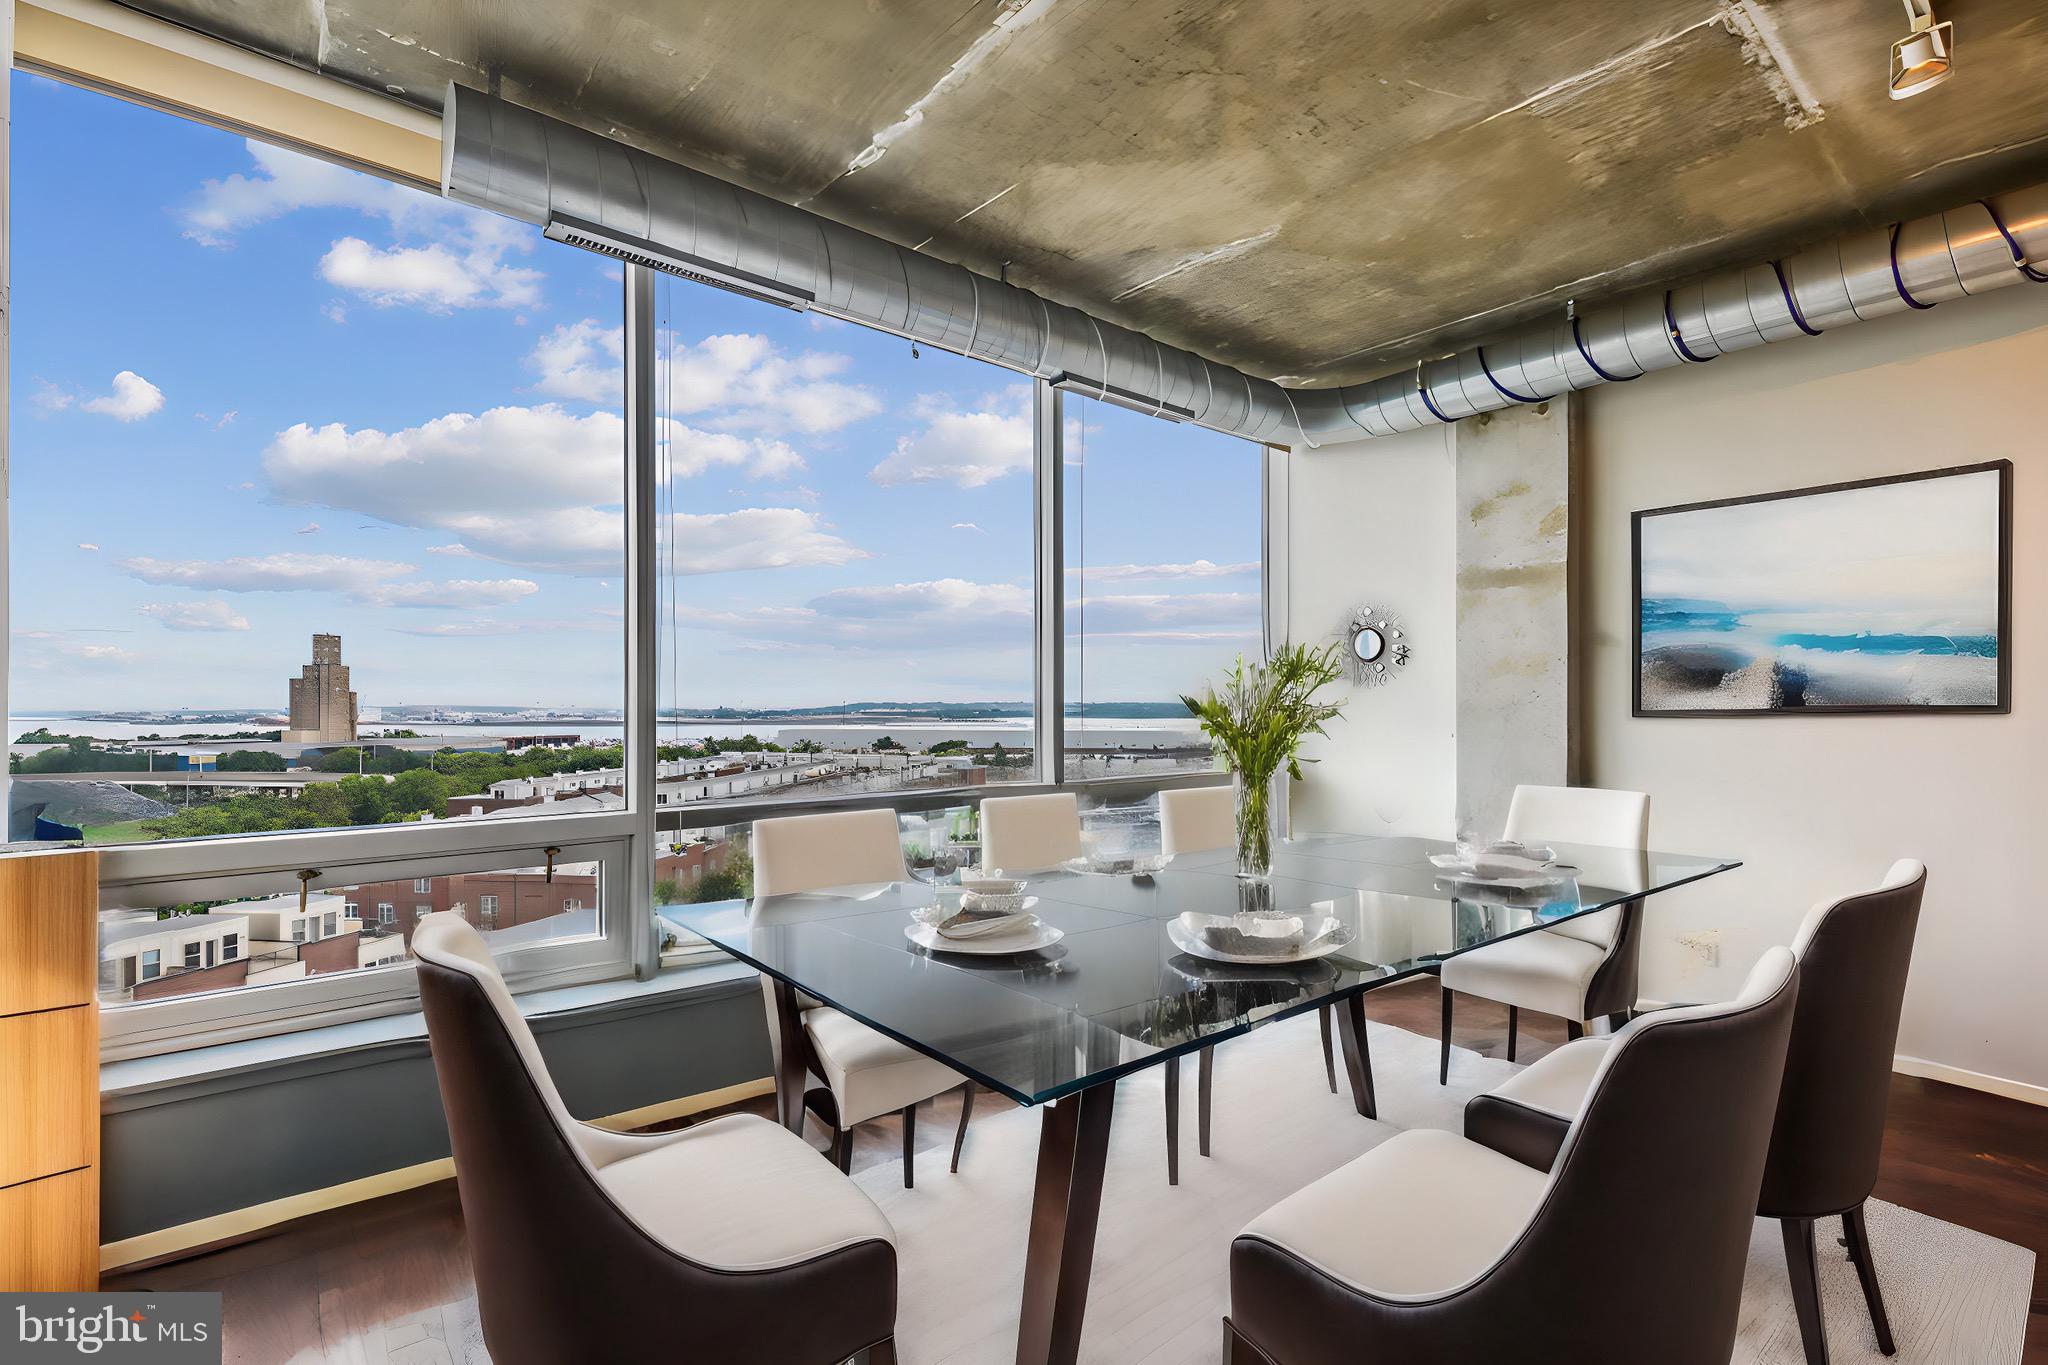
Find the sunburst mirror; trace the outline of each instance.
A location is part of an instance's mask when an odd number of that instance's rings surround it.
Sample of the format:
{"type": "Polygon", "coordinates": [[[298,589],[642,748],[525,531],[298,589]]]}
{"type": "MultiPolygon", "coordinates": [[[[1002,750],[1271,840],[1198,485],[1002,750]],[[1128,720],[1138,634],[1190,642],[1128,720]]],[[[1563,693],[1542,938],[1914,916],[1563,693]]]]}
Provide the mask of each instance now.
{"type": "Polygon", "coordinates": [[[1387,683],[1404,670],[1411,658],[1411,643],[1399,614],[1373,604],[1363,604],[1355,608],[1339,636],[1347,672],[1353,681],[1371,687],[1387,683]]]}

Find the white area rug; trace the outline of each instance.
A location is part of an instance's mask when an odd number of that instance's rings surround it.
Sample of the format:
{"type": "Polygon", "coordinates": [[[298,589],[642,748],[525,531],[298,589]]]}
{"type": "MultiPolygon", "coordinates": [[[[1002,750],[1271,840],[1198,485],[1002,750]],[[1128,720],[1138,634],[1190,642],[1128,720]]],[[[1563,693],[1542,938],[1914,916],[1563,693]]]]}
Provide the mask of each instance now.
{"type": "MultiPolygon", "coordinates": [[[[1365,1121],[1327,1088],[1314,1016],[1305,1016],[1221,1045],[1215,1065],[1213,1157],[1196,1155],[1194,1067],[1183,1063],[1181,1185],[1165,1184],[1162,1074],[1156,1067],[1120,1082],[1082,1353],[1090,1365],[1215,1365],[1221,1354],[1221,1321],[1228,1304],[1227,1255],[1234,1233],[1269,1205],[1408,1126],[1460,1130],[1463,1103],[1517,1069],[1504,1061],[1454,1051],[1449,1087],[1436,1085],[1437,1044],[1404,1030],[1372,1025],[1371,1046],[1383,1122],[1365,1121]]],[[[901,1277],[898,1345],[904,1365],[1006,1365],[1013,1360],[1023,1256],[1039,1123],[1038,1113],[1021,1110],[974,1120],[959,1175],[948,1175],[939,1151],[923,1153],[917,1190],[903,1190],[899,1163],[870,1168],[856,1177],[898,1228],[901,1277]]],[[[1866,1216],[1899,1352],[1897,1365],[2009,1365],[2020,1360],[2032,1272],[2032,1251],[1874,1200],[1866,1216]]],[[[1759,1221],[1752,1244],[1736,1363],[1801,1365],[1803,1356],[1776,1223],[1759,1221]]],[[[1822,1291],[1833,1361],[1880,1361],[1852,1266],[1831,1245],[1839,1225],[1822,1227],[1822,1291]]],[[[950,1127],[952,1114],[943,1102],[927,1120],[950,1127]]]]}

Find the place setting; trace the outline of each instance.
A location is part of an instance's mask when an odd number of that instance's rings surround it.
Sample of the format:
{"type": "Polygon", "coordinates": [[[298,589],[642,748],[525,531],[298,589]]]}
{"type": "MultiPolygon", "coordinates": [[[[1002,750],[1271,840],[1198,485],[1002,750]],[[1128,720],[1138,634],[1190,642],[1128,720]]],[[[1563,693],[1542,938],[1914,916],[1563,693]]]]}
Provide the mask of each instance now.
{"type": "Polygon", "coordinates": [[[1065,936],[1061,929],[1043,921],[1033,912],[1040,898],[1026,893],[1027,880],[1002,876],[999,871],[962,870],[958,884],[933,886],[934,900],[910,909],[911,922],[903,927],[906,939],[927,952],[984,957],[1005,956],[1044,951],[1057,945],[1065,936]]]}

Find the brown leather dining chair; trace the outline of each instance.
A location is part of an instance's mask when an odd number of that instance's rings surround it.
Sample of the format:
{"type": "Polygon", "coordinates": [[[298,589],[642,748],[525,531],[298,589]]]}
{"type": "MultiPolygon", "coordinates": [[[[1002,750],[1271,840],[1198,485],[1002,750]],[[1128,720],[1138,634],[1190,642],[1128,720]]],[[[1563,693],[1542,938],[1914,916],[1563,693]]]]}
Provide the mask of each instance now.
{"type": "Polygon", "coordinates": [[[763,1118],[735,1114],[659,1135],[620,1133],[583,1123],[570,1116],[480,934],[457,914],[425,916],[413,936],[423,1008],[449,1132],[486,1346],[496,1365],[662,1359],[720,1365],[836,1365],[867,1350],[870,1365],[893,1365],[898,1263],[890,1223],[872,1201],[800,1138],[763,1118]]]}
{"type": "MultiPolygon", "coordinates": [[[[1825,1365],[1828,1355],[1818,1290],[1814,1223],[1822,1217],[1842,1217],[1845,1247],[1857,1269],[1879,1350],[1891,1356],[1895,1348],[1865,1227],[1864,1206],[1876,1183],[1899,1018],[1926,877],[1925,865],[1911,859],[1895,862],[1879,887],[1813,907],[1792,945],[1801,968],[1801,986],[1756,1215],[1779,1220],[1808,1365],[1825,1365]]],[[[1611,1039],[1595,1038],[1569,1043],[1466,1106],[1466,1136],[1541,1170],[1550,1167],[1611,1039]]]]}
{"type": "Polygon", "coordinates": [[[1547,1175],[1457,1135],[1423,1128],[1400,1133],[1258,1216],[1233,1242],[1225,1356],[1230,1365],[1412,1365],[1510,1360],[1528,1365],[1654,1360],[1662,1365],[1726,1365],[1736,1340],[1754,1194],[1761,1183],[1796,997],[1799,971],[1789,951],[1777,947],[1758,964],[1736,1001],[1645,1015],[1617,1034],[1591,1081],[1588,1100],[1547,1175]]]}

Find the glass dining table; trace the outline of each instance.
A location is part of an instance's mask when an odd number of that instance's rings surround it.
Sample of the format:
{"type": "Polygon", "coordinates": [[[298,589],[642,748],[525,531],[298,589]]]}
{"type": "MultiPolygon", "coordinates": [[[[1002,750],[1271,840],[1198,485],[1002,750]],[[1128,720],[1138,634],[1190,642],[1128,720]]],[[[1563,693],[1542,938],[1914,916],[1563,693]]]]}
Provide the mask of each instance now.
{"type": "MultiPolygon", "coordinates": [[[[1639,918],[1648,897],[1740,866],[1724,858],[1557,844],[1551,873],[1483,883],[1448,875],[1429,860],[1454,851],[1449,842],[1409,837],[1316,834],[1277,845],[1270,882],[1242,883],[1230,849],[1182,855],[1147,876],[1058,869],[1029,876],[1034,915],[1063,935],[1049,947],[1005,956],[927,950],[905,933],[942,893],[917,880],[833,888],[793,895],[660,908],[661,917],[756,968],[773,982],[783,1038],[802,1038],[798,992],[824,1002],[1022,1105],[1041,1107],[1041,1132],[1016,1360],[1022,1365],[1072,1362],[1079,1348],[1116,1081],[1271,1022],[1318,1009],[1341,1041],[1342,1066],[1358,1114],[1378,1118],[1363,1006],[1365,992],[1434,970],[1450,956],[1611,908],[1639,918]],[[1344,946],[1327,956],[1291,964],[1228,962],[1184,950],[1183,913],[1233,919],[1246,913],[1337,920],[1344,946]]],[[[778,1115],[795,1131],[803,1125],[804,1056],[792,1047],[777,1078],[778,1115]]]]}

